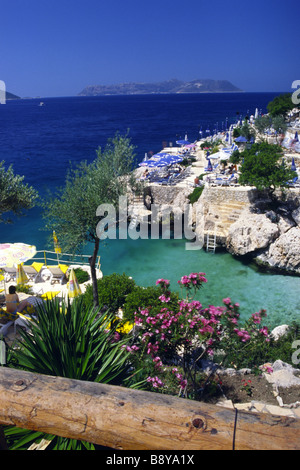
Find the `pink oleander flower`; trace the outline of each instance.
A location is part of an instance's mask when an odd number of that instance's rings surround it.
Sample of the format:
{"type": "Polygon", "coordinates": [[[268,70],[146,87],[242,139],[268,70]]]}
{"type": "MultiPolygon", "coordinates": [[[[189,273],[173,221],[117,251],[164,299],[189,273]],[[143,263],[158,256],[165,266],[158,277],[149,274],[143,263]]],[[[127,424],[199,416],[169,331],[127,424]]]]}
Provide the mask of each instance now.
{"type": "Polygon", "coordinates": [[[223,301],[223,303],[227,305],[231,304],[231,300],[228,296],[228,298],[224,298],[223,301]]]}
{"type": "Polygon", "coordinates": [[[254,324],[260,324],[261,322],[261,317],[259,313],[255,313],[251,315],[254,324]]]}
{"type": "Polygon", "coordinates": [[[268,336],[268,329],[267,327],[263,327],[263,328],[259,330],[259,334],[260,333],[265,336],[268,336]]]}
{"type": "Polygon", "coordinates": [[[163,295],[159,296],[159,300],[161,300],[161,302],[169,303],[168,302],[170,301],[170,297],[166,297],[163,293],[163,295]]]}
{"type": "Polygon", "coordinates": [[[159,279],[156,281],[156,285],[160,285],[162,287],[168,287],[170,285],[170,281],[169,280],[161,279],[163,278],[159,279]]]}
{"type": "Polygon", "coordinates": [[[235,331],[237,335],[241,338],[242,342],[245,342],[251,339],[251,337],[249,333],[247,331],[243,330],[234,329],[234,333],[235,331]]]}

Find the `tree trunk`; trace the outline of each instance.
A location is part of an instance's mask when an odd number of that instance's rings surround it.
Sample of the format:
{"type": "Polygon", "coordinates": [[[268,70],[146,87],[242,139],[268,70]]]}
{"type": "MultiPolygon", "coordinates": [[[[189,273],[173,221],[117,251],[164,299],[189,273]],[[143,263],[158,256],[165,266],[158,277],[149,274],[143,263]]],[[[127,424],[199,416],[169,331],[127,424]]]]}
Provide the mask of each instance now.
{"type": "Polygon", "coordinates": [[[99,247],[99,238],[97,237],[95,238],[93,255],[89,258],[89,262],[91,271],[92,284],[93,288],[93,296],[94,306],[98,308],[99,302],[98,290],[97,286],[96,265],[96,261],[98,253],[99,247]]]}

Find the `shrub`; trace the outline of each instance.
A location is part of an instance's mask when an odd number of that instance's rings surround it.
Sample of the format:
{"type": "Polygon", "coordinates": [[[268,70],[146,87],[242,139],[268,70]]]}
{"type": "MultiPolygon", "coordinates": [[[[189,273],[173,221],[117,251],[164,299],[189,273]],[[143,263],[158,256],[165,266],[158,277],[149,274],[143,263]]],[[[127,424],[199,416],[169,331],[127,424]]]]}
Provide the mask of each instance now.
{"type": "Polygon", "coordinates": [[[163,393],[171,393],[177,380],[180,396],[198,399],[203,391],[198,367],[200,359],[209,358],[223,366],[236,368],[249,367],[256,371],[273,356],[274,360],[278,353],[278,345],[275,353],[274,344],[267,328],[263,323],[266,313],[265,309],[255,313],[246,321],[241,324],[239,309],[239,304],[232,302],[230,298],[223,298],[223,306],[210,306],[206,308],[197,300],[192,300],[194,295],[207,281],[204,273],[192,273],[188,276],[183,276],[179,282],[181,288],[186,291],[186,299],[175,302],[169,289],[169,281],[160,278],[156,283],[160,288],[160,295],[150,303],[152,295],[156,295],[157,290],[148,291],[150,296],[143,303],[137,294],[136,302],[131,311],[136,310],[134,320],[137,327],[131,341],[131,351],[135,361],[136,370],[140,371],[139,379],[146,378],[149,388],[163,393]],[[141,308],[134,309],[139,303],[141,308]]]}
{"type": "Polygon", "coordinates": [[[188,196],[188,198],[191,204],[193,204],[198,201],[198,200],[201,196],[204,189],[204,186],[200,186],[202,187],[198,187],[194,188],[193,192],[188,196]]]}
{"type": "MultiPolygon", "coordinates": [[[[115,312],[117,312],[119,308],[123,307],[126,297],[135,287],[135,281],[127,276],[125,273],[121,274],[113,273],[113,274],[105,276],[101,279],[97,281],[98,292],[99,298],[99,305],[105,306],[110,308],[115,312]]],[[[90,305],[93,301],[93,290],[92,285],[89,285],[83,295],[85,304],[90,305]]]]}
{"type": "MultiPolygon", "coordinates": [[[[125,321],[134,322],[135,314],[140,309],[144,309],[150,307],[156,309],[160,309],[163,305],[159,297],[161,293],[161,288],[152,286],[144,288],[145,287],[136,286],[131,293],[129,293],[124,304],[123,313],[123,317],[125,321]]],[[[170,302],[175,308],[178,300],[178,295],[173,293],[172,292],[170,302]]]]}
{"type": "MultiPolygon", "coordinates": [[[[32,321],[30,332],[20,331],[21,339],[17,348],[10,348],[8,356],[8,366],[35,373],[100,383],[119,385],[128,383],[131,364],[131,353],[125,349],[128,339],[119,342],[115,341],[115,331],[108,328],[113,316],[105,312],[100,315],[94,308],[85,308],[80,297],[71,302],[61,304],[57,299],[49,300],[38,309],[38,321],[32,321]]],[[[48,449],[52,450],[79,450],[84,449],[93,450],[95,446],[86,442],[60,437],[47,433],[24,430],[10,426],[5,428],[5,433],[11,450],[19,449],[24,450],[28,448],[32,442],[39,442],[43,437],[50,441],[48,449]]]]}
{"type": "Polygon", "coordinates": [[[74,269],[74,270],[78,283],[80,284],[84,283],[88,281],[90,277],[87,271],[84,270],[80,268],[78,268],[74,269]]]}

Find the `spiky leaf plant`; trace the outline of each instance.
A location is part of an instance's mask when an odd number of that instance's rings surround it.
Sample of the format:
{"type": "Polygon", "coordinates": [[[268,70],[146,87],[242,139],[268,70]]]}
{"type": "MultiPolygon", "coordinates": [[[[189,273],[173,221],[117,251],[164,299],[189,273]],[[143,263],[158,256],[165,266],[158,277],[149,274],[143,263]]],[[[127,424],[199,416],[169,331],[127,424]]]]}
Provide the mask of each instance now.
{"type": "MultiPolygon", "coordinates": [[[[37,320],[32,322],[29,332],[21,331],[21,338],[19,346],[9,351],[8,358],[8,366],[42,374],[65,377],[79,380],[92,381],[120,385],[128,378],[130,365],[129,354],[124,347],[126,340],[119,342],[114,341],[113,317],[109,312],[101,313],[93,307],[87,308],[80,298],[74,300],[72,304],[68,302],[61,305],[57,299],[45,302],[39,307],[37,320]]],[[[53,449],[94,449],[93,445],[88,443],[11,427],[5,427],[5,433],[11,449],[26,449],[35,441],[45,439],[52,442],[47,447],[53,449]]]]}

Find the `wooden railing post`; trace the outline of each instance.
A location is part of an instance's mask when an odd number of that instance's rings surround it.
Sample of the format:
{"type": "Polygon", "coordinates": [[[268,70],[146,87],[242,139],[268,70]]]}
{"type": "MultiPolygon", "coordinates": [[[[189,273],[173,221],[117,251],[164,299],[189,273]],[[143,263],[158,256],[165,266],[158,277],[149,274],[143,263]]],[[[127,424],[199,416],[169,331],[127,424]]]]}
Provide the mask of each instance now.
{"type": "Polygon", "coordinates": [[[237,411],[177,397],[113,386],[58,377],[46,376],[3,367],[0,370],[0,424],[15,425],[24,428],[90,442],[118,450],[233,450],[300,450],[300,419],[270,415],[237,411]]]}

